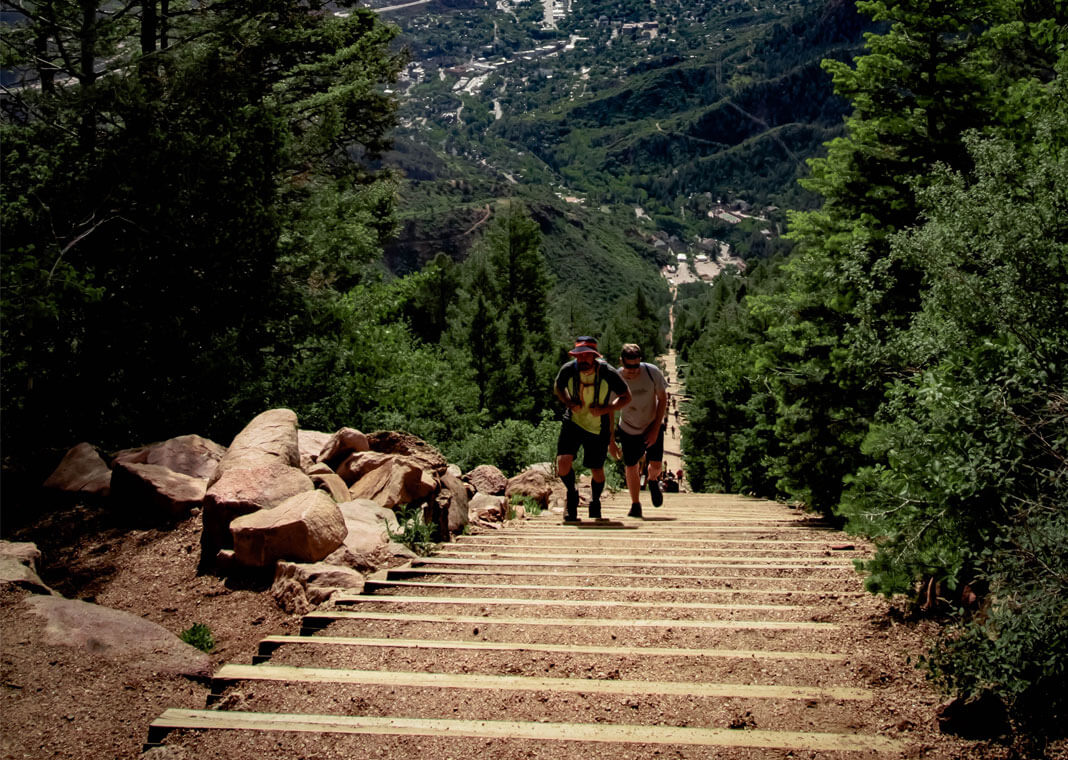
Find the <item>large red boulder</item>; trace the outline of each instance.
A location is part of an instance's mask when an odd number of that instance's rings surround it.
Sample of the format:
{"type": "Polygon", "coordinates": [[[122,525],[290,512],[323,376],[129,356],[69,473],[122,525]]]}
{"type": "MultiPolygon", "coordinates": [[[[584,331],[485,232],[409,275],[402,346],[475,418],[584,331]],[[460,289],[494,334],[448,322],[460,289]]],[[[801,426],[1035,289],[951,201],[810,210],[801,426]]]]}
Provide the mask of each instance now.
{"type": "Polygon", "coordinates": [[[131,672],[150,673],[165,672],[200,678],[208,678],[213,670],[211,657],[180,640],[178,636],[159,625],[134,614],[81,601],[54,596],[33,596],[23,602],[24,608],[45,621],[45,644],[81,649],[86,658],[103,658],[120,663],[131,672]]]}
{"type": "Polygon", "coordinates": [[[318,461],[318,457],[323,448],[331,438],[330,434],[318,431],[298,430],[298,445],[301,468],[307,472],[318,461]]]}
{"type": "Polygon", "coordinates": [[[201,505],[205,497],[207,480],[174,471],[162,465],[118,462],[113,471],[111,497],[139,523],[153,524],[162,521],[176,520],[187,516],[193,508],[201,505]]]}
{"type": "Polygon", "coordinates": [[[492,465],[479,465],[463,476],[463,480],[473,486],[477,492],[494,495],[504,495],[508,480],[501,470],[492,465]]]}
{"type": "Polygon", "coordinates": [[[439,511],[438,518],[438,523],[442,537],[449,536],[460,532],[469,521],[469,500],[466,485],[458,478],[447,472],[441,479],[441,486],[436,497],[437,506],[439,511]]]}
{"type": "Polygon", "coordinates": [[[395,456],[378,452],[366,451],[349,454],[337,467],[337,474],[350,486],[372,471],[391,462],[395,456]]]}
{"type": "Polygon", "coordinates": [[[344,541],[347,531],[343,515],[334,500],[323,490],[314,490],[291,497],[277,507],[258,511],[235,519],[230,523],[236,561],[245,566],[264,567],[272,565],[279,560],[289,560],[299,562],[318,562],[336,550],[344,541]]]}
{"type": "Polygon", "coordinates": [[[418,437],[399,431],[378,431],[368,436],[369,450],[383,453],[403,455],[418,461],[423,468],[429,470],[436,476],[444,474],[448,466],[448,462],[438,450],[418,437]]]}
{"type": "Polygon", "coordinates": [[[349,488],[351,499],[369,499],[385,507],[392,509],[399,505],[409,504],[423,500],[437,489],[437,483],[433,471],[425,469],[422,463],[408,456],[391,456],[383,464],[364,475],[349,488]]]}
{"type": "Polygon", "coordinates": [[[113,468],[120,463],[157,465],[187,476],[208,480],[213,477],[219,462],[226,453],[226,448],[206,438],[191,434],[177,437],[161,442],[137,448],[124,450],[115,454],[111,463],[113,468]]]}
{"type": "Polygon", "coordinates": [[[509,479],[505,492],[506,499],[510,501],[513,495],[527,496],[540,505],[543,509],[547,509],[552,496],[555,479],[541,467],[532,467],[509,479]]]}
{"type": "Polygon", "coordinates": [[[276,507],[292,496],[315,489],[313,481],[298,468],[300,463],[296,414],[289,409],[274,409],[258,415],[235,437],[209,484],[204,500],[201,557],[201,567],[213,565],[219,550],[232,546],[231,521],[240,516],[276,507]]]}
{"type": "Polygon", "coordinates": [[[345,427],[340,429],[326,440],[321,447],[316,458],[317,462],[325,463],[336,470],[341,462],[347,458],[353,453],[369,451],[368,437],[363,433],[352,428],[345,427]]]}
{"type": "Polygon", "coordinates": [[[83,442],[70,449],[50,476],[43,483],[44,488],[72,494],[87,494],[105,496],[109,495],[112,472],[96,448],[89,443],[83,442]]]}

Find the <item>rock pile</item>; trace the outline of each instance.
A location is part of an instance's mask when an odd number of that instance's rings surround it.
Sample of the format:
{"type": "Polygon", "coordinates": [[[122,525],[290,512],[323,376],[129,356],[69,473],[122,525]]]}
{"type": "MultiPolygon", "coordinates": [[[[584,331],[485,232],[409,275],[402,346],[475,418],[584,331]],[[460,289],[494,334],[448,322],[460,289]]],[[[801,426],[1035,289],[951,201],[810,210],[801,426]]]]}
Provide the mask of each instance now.
{"type": "MultiPolygon", "coordinates": [[[[432,528],[436,541],[447,541],[470,524],[499,527],[506,518],[524,516],[520,505],[510,512],[507,499],[518,493],[548,506],[552,479],[542,470],[510,479],[489,464],[464,474],[427,443],[400,431],[366,433],[346,427],[332,433],[299,429],[297,415],[289,409],[271,409],[253,418],[226,447],[194,434],[107,455],[88,442],[72,447],[43,485],[46,489],[100,505],[132,528],[189,528],[188,517],[199,517],[200,541],[199,572],[218,576],[251,575],[285,612],[299,616],[331,601],[336,592],[361,592],[366,574],[416,557],[412,549],[394,540],[404,535],[408,521],[416,517],[432,528]]],[[[211,658],[169,630],[134,613],[98,605],[92,600],[65,599],[46,585],[38,573],[41,553],[34,544],[0,541],[0,596],[12,605],[16,628],[43,625],[43,642],[81,649],[89,657],[118,663],[135,678],[172,674],[198,679],[211,677],[211,658]]],[[[196,553],[195,543],[183,543],[182,551],[196,553]]]]}
{"type": "MultiPolygon", "coordinates": [[[[396,562],[396,558],[414,556],[408,548],[392,540],[403,531],[403,521],[416,515],[433,528],[436,540],[447,541],[471,523],[495,525],[510,517],[524,517],[523,504],[508,505],[520,495],[547,509],[553,500],[555,480],[546,466],[536,467],[510,479],[492,465],[481,465],[465,475],[425,441],[399,431],[381,431],[369,434],[347,427],[331,433],[299,429],[296,413],[287,409],[269,409],[256,417],[225,447],[194,434],[158,443],[118,452],[107,461],[94,446],[84,442],[71,449],[44,485],[51,490],[103,498],[138,525],[165,525],[198,513],[202,516],[200,571],[225,575],[244,571],[275,572],[274,594],[283,608],[296,612],[327,601],[334,590],[362,586],[362,574],[396,562]]],[[[32,568],[23,563],[10,574],[32,585],[32,568]]]]}

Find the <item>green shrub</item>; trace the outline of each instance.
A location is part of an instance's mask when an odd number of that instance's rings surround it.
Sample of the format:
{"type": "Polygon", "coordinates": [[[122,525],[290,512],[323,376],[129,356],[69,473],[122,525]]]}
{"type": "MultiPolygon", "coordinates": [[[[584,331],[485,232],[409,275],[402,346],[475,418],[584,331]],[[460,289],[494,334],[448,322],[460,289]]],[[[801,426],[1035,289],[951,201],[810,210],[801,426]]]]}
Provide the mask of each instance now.
{"type": "Polygon", "coordinates": [[[397,515],[401,528],[400,533],[395,533],[387,528],[390,539],[402,544],[421,556],[429,555],[434,548],[433,533],[433,528],[423,520],[422,509],[417,505],[403,505],[396,508],[397,515]]]}
{"type": "Polygon", "coordinates": [[[449,460],[459,466],[464,472],[482,464],[493,464],[508,476],[514,475],[531,465],[540,462],[554,461],[555,455],[555,446],[559,431],[559,422],[553,420],[551,414],[546,413],[537,426],[518,420],[505,420],[471,435],[447,448],[444,452],[449,460]]]}
{"type": "Polygon", "coordinates": [[[983,553],[983,564],[991,568],[979,578],[990,587],[983,608],[969,620],[946,629],[929,657],[923,660],[933,679],[948,692],[972,697],[993,691],[1007,707],[1021,734],[1036,736],[1063,733],[1068,721],[1068,600],[1068,518],[1061,505],[1048,504],[1021,510],[1017,524],[992,540],[983,553]]]}
{"type": "Polygon", "coordinates": [[[509,519],[514,519],[514,506],[520,504],[524,507],[526,515],[533,517],[541,514],[542,508],[540,504],[532,498],[528,496],[520,494],[513,494],[510,499],[509,510],[509,519]]]}
{"type": "Polygon", "coordinates": [[[210,653],[215,647],[215,641],[210,628],[206,625],[201,623],[194,623],[191,627],[183,631],[179,634],[179,638],[184,642],[206,653],[210,653]]]}

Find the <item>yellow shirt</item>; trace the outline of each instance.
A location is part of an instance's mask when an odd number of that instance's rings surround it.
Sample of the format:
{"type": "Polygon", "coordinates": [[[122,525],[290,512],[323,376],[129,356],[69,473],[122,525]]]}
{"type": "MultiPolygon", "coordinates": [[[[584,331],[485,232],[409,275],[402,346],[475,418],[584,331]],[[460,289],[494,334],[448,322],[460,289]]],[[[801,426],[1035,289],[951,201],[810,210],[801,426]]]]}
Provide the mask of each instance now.
{"type": "MultiPolygon", "coordinates": [[[[601,417],[593,415],[589,410],[595,403],[594,395],[595,391],[596,371],[592,370],[587,373],[579,373],[578,377],[581,384],[579,399],[582,404],[581,408],[573,411],[571,419],[578,425],[589,432],[599,435],[601,433],[602,425],[601,417]]],[[[603,395],[608,396],[607,382],[602,384],[604,391],[603,395]]],[[[603,406],[605,399],[601,399],[596,403],[603,406]]]]}

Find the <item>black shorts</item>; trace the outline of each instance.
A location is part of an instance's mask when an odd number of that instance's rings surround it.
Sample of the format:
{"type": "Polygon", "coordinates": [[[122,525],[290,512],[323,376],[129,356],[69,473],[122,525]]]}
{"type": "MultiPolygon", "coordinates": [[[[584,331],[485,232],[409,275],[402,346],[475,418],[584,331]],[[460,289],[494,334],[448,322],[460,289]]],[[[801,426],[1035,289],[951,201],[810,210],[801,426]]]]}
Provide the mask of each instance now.
{"type": "Polygon", "coordinates": [[[662,424],[659,429],[658,435],[653,445],[646,448],[644,434],[632,434],[624,432],[621,428],[617,428],[616,435],[617,442],[621,444],[623,455],[624,465],[629,467],[638,463],[644,454],[649,462],[663,462],[664,441],[666,426],[662,424]]]}
{"type": "Polygon", "coordinates": [[[591,433],[570,420],[565,420],[562,425],[557,445],[557,455],[576,456],[579,448],[583,449],[583,465],[591,470],[603,468],[607,453],[609,438],[608,433],[600,434],[591,433]]]}

